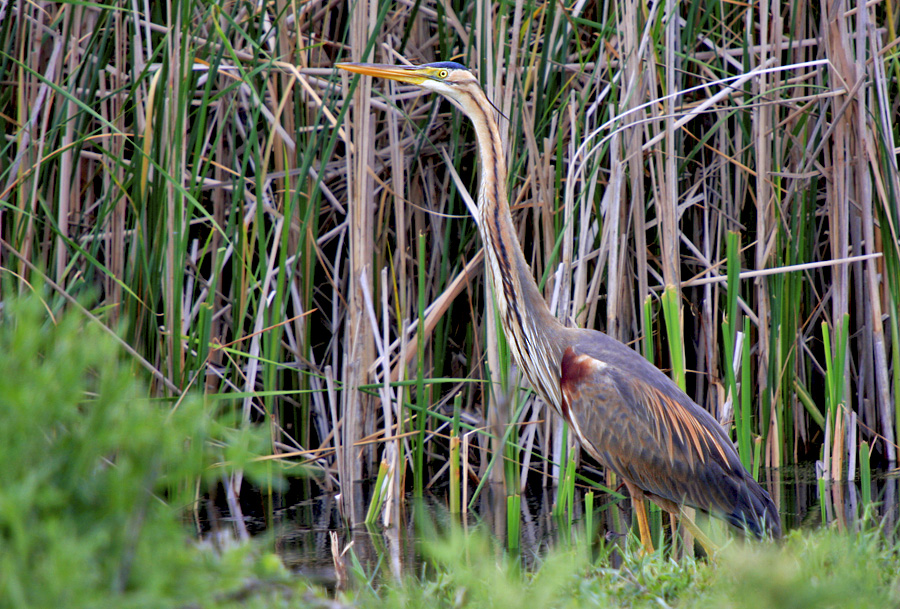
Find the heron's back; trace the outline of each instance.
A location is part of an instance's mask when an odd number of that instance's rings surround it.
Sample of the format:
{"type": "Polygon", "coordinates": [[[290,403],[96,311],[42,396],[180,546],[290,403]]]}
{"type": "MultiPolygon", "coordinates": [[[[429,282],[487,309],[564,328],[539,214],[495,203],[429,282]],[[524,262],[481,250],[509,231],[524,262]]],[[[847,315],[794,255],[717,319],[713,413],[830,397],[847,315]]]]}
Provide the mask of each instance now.
{"type": "Polygon", "coordinates": [[[561,411],[570,421],[583,446],[593,457],[652,497],[697,508],[719,516],[739,527],[746,527],[758,536],[767,531],[774,536],[780,536],[780,519],[771,498],[745,469],[724,429],[708,412],[695,403],[667,376],[630,348],[598,331],[576,331],[577,339],[562,358],[561,381],[564,397],[561,411]]]}

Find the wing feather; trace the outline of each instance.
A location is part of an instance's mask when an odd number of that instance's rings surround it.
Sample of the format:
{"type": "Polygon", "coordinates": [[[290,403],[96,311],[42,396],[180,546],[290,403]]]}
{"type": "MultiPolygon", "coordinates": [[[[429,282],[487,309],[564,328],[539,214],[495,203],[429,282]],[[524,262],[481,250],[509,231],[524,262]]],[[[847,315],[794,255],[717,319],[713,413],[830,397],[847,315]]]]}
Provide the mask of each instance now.
{"type": "MultiPolygon", "coordinates": [[[[734,523],[747,522],[756,533],[760,532],[757,523],[767,519],[777,523],[777,512],[769,497],[743,468],[732,443],[723,429],[710,414],[691,401],[669,378],[633,351],[616,342],[627,354],[615,350],[567,348],[563,356],[561,366],[561,412],[570,423],[583,447],[598,461],[651,496],[715,513],[734,523]]],[[[614,342],[603,334],[592,333],[614,342]]]]}

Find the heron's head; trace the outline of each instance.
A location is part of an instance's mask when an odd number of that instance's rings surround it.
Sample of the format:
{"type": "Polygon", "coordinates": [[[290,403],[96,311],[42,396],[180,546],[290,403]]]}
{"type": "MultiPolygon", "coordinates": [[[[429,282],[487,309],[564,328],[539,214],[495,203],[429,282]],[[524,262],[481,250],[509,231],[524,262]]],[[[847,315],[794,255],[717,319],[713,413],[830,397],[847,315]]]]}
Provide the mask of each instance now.
{"type": "Polygon", "coordinates": [[[473,87],[480,90],[480,85],[472,72],[460,64],[453,62],[439,62],[416,66],[406,66],[383,64],[353,63],[337,63],[337,67],[344,70],[374,77],[385,78],[414,85],[443,95],[461,106],[467,98],[471,98],[473,87]]]}

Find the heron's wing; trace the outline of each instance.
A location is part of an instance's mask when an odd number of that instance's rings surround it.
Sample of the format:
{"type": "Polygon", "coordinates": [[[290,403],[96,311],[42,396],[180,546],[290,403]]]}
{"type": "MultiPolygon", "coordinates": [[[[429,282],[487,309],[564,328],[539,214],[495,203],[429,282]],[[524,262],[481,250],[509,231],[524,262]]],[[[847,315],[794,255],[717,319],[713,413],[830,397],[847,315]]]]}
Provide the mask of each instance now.
{"type": "Polygon", "coordinates": [[[593,457],[648,494],[715,513],[737,522],[757,521],[767,510],[768,495],[750,478],[721,426],[705,411],[695,404],[662,373],[633,351],[634,359],[624,358],[618,352],[606,362],[570,348],[564,354],[561,367],[562,413],[574,430],[582,445],[593,457]]]}

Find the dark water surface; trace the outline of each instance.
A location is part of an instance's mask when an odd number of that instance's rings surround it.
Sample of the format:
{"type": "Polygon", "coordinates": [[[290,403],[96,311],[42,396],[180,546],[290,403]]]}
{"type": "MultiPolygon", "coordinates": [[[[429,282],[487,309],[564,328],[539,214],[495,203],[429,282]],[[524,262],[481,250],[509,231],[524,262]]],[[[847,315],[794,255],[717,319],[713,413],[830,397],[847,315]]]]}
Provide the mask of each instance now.
{"type": "MultiPolygon", "coordinates": [[[[446,493],[429,493],[421,500],[417,518],[429,521],[426,527],[416,526],[411,495],[407,497],[402,510],[400,525],[385,529],[365,526],[349,527],[342,520],[336,494],[326,494],[277,511],[268,519],[276,550],[290,569],[321,584],[332,585],[337,581],[333,552],[343,553],[341,559],[351,570],[357,562],[367,574],[378,572],[395,576],[417,572],[423,562],[422,537],[434,537],[434,531],[446,530],[458,519],[468,528],[488,532],[502,545],[507,546],[507,496],[486,486],[472,509],[465,516],[455,517],[448,512],[446,493]]],[[[798,528],[817,528],[825,524],[847,528],[858,526],[866,509],[876,522],[883,522],[885,531],[893,532],[898,520],[898,476],[881,474],[872,480],[872,504],[864,508],[860,482],[833,482],[819,485],[813,465],[761,472],[761,482],[779,507],[785,531],[798,528]]],[[[553,515],[556,489],[530,488],[521,501],[519,550],[523,564],[527,566],[574,531],[584,534],[584,489],[576,489],[572,523],[553,515]]],[[[614,543],[622,537],[626,523],[631,523],[630,502],[596,491],[594,501],[595,538],[614,543]]]]}

